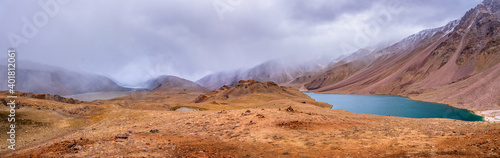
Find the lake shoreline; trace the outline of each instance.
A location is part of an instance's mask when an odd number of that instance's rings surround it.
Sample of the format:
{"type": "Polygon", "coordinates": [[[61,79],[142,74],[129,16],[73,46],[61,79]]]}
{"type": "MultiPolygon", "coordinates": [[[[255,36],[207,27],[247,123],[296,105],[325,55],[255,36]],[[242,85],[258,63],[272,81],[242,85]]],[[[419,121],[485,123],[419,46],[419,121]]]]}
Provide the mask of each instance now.
{"type": "Polygon", "coordinates": [[[477,115],[483,116],[484,120],[484,121],[491,122],[500,122],[500,110],[486,110],[482,111],[477,111],[478,114],[477,115]]]}
{"type": "MultiPolygon", "coordinates": [[[[479,111],[463,108],[457,107],[452,104],[446,103],[442,103],[430,101],[421,100],[413,98],[409,96],[405,96],[399,95],[398,96],[406,97],[412,100],[417,101],[428,102],[442,104],[449,105],[447,106],[453,107],[459,109],[463,109],[469,111],[474,114],[477,115],[481,116],[483,117],[483,121],[488,122],[497,122],[491,120],[495,120],[495,117],[488,116],[482,113],[484,111],[479,111]]],[[[500,121],[500,117],[499,120],[496,121],[500,121]]],[[[490,110],[485,110],[488,111],[490,110]]],[[[498,110],[499,111],[500,113],[500,110],[498,110]]]]}

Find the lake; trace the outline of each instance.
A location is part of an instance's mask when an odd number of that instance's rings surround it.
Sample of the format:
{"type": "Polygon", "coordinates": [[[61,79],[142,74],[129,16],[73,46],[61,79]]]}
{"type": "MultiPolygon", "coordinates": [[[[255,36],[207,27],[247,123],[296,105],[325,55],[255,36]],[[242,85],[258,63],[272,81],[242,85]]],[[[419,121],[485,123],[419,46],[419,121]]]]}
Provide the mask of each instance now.
{"type": "Polygon", "coordinates": [[[71,95],[67,96],[62,96],[66,98],[71,98],[76,99],[82,101],[87,101],[102,100],[106,100],[121,97],[134,94],[140,93],[141,92],[131,91],[114,91],[110,92],[99,92],[87,93],[71,95]]]}
{"type": "Polygon", "coordinates": [[[176,111],[201,111],[198,109],[190,108],[186,107],[182,107],[175,110],[176,111]]]}
{"type": "Polygon", "coordinates": [[[468,110],[456,108],[443,104],[433,103],[429,102],[415,101],[405,97],[390,95],[356,95],[334,94],[324,94],[310,93],[306,92],[305,94],[318,101],[327,103],[333,105],[333,109],[340,109],[356,113],[361,113],[379,115],[385,115],[415,118],[447,118],[468,121],[483,121],[483,117],[474,114],[468,110]]]}

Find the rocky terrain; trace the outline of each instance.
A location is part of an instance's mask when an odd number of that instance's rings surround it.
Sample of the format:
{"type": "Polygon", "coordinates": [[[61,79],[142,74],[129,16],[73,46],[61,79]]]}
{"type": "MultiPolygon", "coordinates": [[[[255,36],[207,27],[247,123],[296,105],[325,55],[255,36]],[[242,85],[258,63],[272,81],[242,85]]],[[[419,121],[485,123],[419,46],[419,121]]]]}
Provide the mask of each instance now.
{"type": "Polygon", "coordinates": [[[321,107],[331,108],[332,106],[328,104],[316,101],[305,94],[297,90],[290,87],[286,87],[280,86],[273,82],[261,82],[253,80],[243,81],[242,79],[238,84],[232,87],[227,86],[223,86],[218,89],[204,94],[199,96],[191,102],[195,103],[192,106],[213,109],[217,109],[222,106],[226,106],[230,109],[251,107],[255,108],[262,107],[269,107],[271,102],[275,100],[286,100],[295,102],[303,104],[312,104],[321,107]]]}
{"type": "MultiPolygon", "coordinates": [[[[498,157],[500,152],[500,124],[488,122],[468,122],[446,119],[417,119],[360,114],[339,110],[331,110],[327,107],[318,106],[312,99],[291,92],[284,94],[286,87],[280,87],[271,82],[265,83],[254,81],[241,81],[236,87],[223,87],[219,90],[205,93],[163,93],[153,92],[146,94],[138,94],[110,100],[102,100],[91,102],[78,102],[71,104],[54,100],[49,97],[33,97],[19,93],[18,100],[32,106],[21,106],[18,110],[24,119],[18,122],[21,131],[18,137],[20,144],[15,152],[2,148],[0,155],[11,157],[184,157],[400,157],[428,157],[432,156],[447,157],[498,157]],[[182,106],[202,106],[204,111],[172,111],[171,106],[162,106],[166,103],[182,106]],[[204,106],[205,102],[218,101],[223,102],[229,99],[219,99],[220,94],[227,94],[230,99],[247,101],[240,104],[212,104],[204,106]],[[258,97],[261,92],[275,97],[263,102],[251,103],[253,97],[258,97]],[[216,96],[200,103],[193,103],[200,95],[216,96]],[[306,102],[298,102],[301,98],[306,102]]],[[[5,104],[0,111],[7,111],[5,104]]]]}

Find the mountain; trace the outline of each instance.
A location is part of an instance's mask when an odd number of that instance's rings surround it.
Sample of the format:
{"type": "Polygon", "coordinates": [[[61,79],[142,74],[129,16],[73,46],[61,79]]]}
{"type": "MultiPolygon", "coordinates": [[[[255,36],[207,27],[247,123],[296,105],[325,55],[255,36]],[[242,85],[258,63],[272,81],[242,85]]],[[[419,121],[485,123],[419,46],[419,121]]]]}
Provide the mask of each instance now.
{"type": "Polygon", "coordinates": [[[231,72],[222,72],[208,75],[195,82],[206,88],[212,90],[216,89],[224,85],[233,86],[237,84],[241,80],[254,80],[262,82],[272,81],[280,85],[287,85],[296,78],[303,75],[316,72],[326,67],[326,65],[332,62],[332,59],[327,57],[319,57],[319,59],[309,59],[298,64],[296,63],[290,63],[283,60],[272,60],[268,61],[246,70],[239,70],[231,72]]]}
{"type": "Polygon", "coordinates": [[[391,94],[407,96],[417,99],[445,103],[464,108],[477,110],[492,109],[500,109],[500,61],[500,15],[499,11],[500,0],[487,0],[470,10],[459,20],[453,21],[442,27],[422,31],[406,38],[391,46],[372,53],[362,58],[346,63],[329,67],[321,73],[314,75],[313,79],[304,82],[304,87],[312,91],[326,93],[384,94],[391,94]]]}
{"type": "Polygon", "coordinates": [[[153,91],[160,92],[207,92],[208,90],[194,82],[174,76],[170,76],[164,75],[154,79],[150,80],[145,83],[148,85],[148,89],[153,91]]]}
{"type": "MultiPolygon", "coordinates": [[[[343,79],[353,71],[357,71],[360,67],[366,66],[373,57],[369,57],[363,60],[371,59],[362,63],[357,63],[362,65],[355,66],[353,65],[346,67],[354,68],[354,70],[342,70],[342,72],[334,72],[330,71],[330,69],[344,65],[351,62],[365,57],[373,53],[383,49],[390,46],[389,42],[382,42],[373,47],[369,47],[361,49],[346,56],[341,56],[332,62],[322,69],[310,72],[306,72],[290,81],[286,86],[290,86],[298,89],[302,91],[306,91],[309,89],[303,84],[314,81],[316,82],[312,84],[316,84],[319,82],[315,81],[318,78],[326,79],[325,75],[321,76],[323,74],[327,74],[335,78],[329,78],[328,81],[320,82],[322,84],[327,84],[332,81],[334,82],[343,79]]],[[[310,90],[314,86],[308,85],[310,90]]],[[[319,85],[314,85],[317,86],[319,85]]]]}
{"type": "Polygon", "coordinates": [[[330,84],[328,83],[339,81],[345,78],[345,76],[350,75],[350,72],[355,71],[360,68],[367,65],[366,63],[359,66],[350,65],[345,67],[353,68],[356,70],[349,70],[345,73],[346,70],[342,70],[342,72],[333,72],[329,69],[341,66],[356,60],[364,57],[372,53],[374,50],[365,49],[361,49],[347,56],[343,56],[339,58],[341,60],[336,60],[331,63],[325,68],[315,72],[311,72],[305,73],[301,76],[296,77],[293,81],[291,81],[288,85],[303,91],[310,89],[314,89],[318,87],[317,83],[322,84],[330,84]],[[312,85],[309,84],[305,85],[302,83],[308,83],[313,81],[312,85]],[[317,78],[321,78],[318,82],[317,78]],[[332,76],[332,78],[326,76],[332,76]]]}
{"type": "MultiPolygon", "coordinates": [[[[426,45],[430,43],[427,41],[434,40],[433,36],[441,37],[445,35],[456,26],[457,22],[453,21],[445,26],[433,29],[425,30],[410,36],[391,46],[381,49],[377,49],[376,51],[372,51],[365,49],[358,50],[342,60],[331,65],[321,73],[311,77],[313,79],[305,80],[301,83],[307,83],[303,86],[309,90],[315,90],[335,84],[348,78],[362,70],[367,73],[361,73],[358,75],[366,75],[379,71],[373,70],[374,69],[383,69],[393,63],[385,63],[388,61],[395,62],[402,58],[413,50],[420,50],[419,44],[422,45],[426,45]],[[366,69],[369,65],[372,69],[366,69]]],[[[361,76],[356,78],[362,78],[361,76]]]]}
{"type": "Polygon", "coordinates": [[[214,90],[224,85],[228,85],[231,86],[236,85],[236,84],[239,80],[241,78],[240,76],[241,70],[236,70],[238,71],[234,71],[220,72],[208,75],[196,81],[196,83],[197,83],[206,88],[210,90],[214,90]]]}
{"type": "MultiPolygon", "coordinates": [[[[39,94],[68,95],[85,93],[111,91],[124,91],[129,89],[120,86],[110,79],[106,77],[94,74],[80,73],[75,72],[56,67],[50,66],[28,61],[18,61],[16,66],[16,85],[14,89],[17,91],[37,93],[39,94]]],[[[7,83],[7,78],[0,78],[0,82],[7,83]]],[[[8,90],[7,84],[1,87],[1,90],[8,90]]],[[[0,73],[7,74],[7,69],[1,69],[0,73]]],[[[5,65],[0,67],[6,67],[5,65]]]]}

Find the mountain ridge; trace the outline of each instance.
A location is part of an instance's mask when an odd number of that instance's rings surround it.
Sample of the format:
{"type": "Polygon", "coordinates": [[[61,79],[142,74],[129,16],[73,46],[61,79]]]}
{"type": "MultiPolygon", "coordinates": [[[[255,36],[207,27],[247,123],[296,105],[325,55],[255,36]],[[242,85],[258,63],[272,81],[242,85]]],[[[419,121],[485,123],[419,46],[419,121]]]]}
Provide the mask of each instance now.
{"type": "Polygon", "coordinates": [[[287,63],[282,60],[270,60],[260,64],[248,69],[242,69],[234,71],[221,72],[208,75],[195,82],[210,90],[214,90],[224,85],[233,86],[237,84],[241,80],[254,80],[262,82],[272,81],[280,85],[287,85],[296,78],[303,75],[310,73],[316,72],[326,67],[331,61],[326,58],[322,58],[318,60],[311,59],[298,64],[292,63],[294,64],[287,63]]]}
{"type": "MultiPolygon", "coordinates": [[[[51,66],[29,61],[21,61],[21,65],[16,67],[16,85],[14,89],[16,91],[29,92],[41,94],[63,95],[61,96],[69,95],[87,93],[95,92],[118,91],[124,91],[131,90],[130,88],[126,88],[119,85],[112,80],[104,76],[98,75],[97,74],[83,73],[76,72],[53,66],[51,66]]],[[[7,74],[7,69],[1,69],[0,73],[7,74]]],[[[7,78],[1,78],[0,82],[7,83],[7,78]]],[[[8,90],[7,85],[0,88],[3,90],[8,90]]]]}
{"type": "Polygon", "coordinates": [[[152,79],[146,82],[148,89],[154,92],[204,92],[208,91],[208,90],[196,83],[176,76],[167,75],[163,75],[153,79],[152,79]]]}

